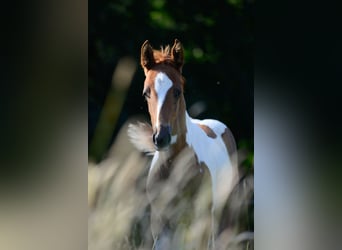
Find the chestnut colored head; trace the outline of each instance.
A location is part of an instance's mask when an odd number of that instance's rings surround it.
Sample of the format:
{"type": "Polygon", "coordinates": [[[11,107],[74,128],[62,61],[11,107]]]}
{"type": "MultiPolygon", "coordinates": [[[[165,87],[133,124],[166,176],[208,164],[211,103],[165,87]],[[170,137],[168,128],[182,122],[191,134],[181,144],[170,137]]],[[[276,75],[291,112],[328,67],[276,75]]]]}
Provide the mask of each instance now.
{"type": "Polygon", "coordinates": [[[141,48],[141,66],[143,67],[146,78],[144,84],[143,94],[147,100],[153,131],[153,142],[157,150],[162,150],[167,149],[171,142],[171,138],[179,133],[185,126],[185,103],[183,94],[184,88],[184,79],[182,75],[182,69],[184,62],[184,51],[180,42],[176,38],[172,47],[168,46],[159,50],[154,50],[148,41],[144,42],[141,48]]]}

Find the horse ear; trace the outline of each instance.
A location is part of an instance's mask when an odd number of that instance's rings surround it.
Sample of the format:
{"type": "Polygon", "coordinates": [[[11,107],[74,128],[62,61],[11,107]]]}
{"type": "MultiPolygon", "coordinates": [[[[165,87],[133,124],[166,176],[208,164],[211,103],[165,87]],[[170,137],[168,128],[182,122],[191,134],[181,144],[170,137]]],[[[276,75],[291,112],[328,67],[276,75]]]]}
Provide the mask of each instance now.
{"type": "Polygon", "coordinates": [[[141,64],[146,74],[147,70],[148,70],[152,68],[155,63],[155,62],[153,54],[153,49],[148,40],[146,40],[143,44],[141,48],[141,64]]]}
{"type": "Polygon", "coordinates": [[[178,39],[175,39],[174,44],[172,47],[171,52],[171,56],[176,65],[176,66],[180,72],[182,72],[182,68],[184,64],[184,51],[183,47],[181,43],[178,39]]]}

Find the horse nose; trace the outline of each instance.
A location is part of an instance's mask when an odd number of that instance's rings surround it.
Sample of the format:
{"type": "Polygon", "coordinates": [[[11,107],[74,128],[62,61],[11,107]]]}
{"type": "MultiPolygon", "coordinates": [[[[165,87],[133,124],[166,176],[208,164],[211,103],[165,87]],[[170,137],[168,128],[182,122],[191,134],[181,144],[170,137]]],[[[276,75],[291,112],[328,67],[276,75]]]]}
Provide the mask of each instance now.
{"type": "Polygon", "coordinates": [[[161,125],[159,131],[154,134],[153,135],[153,141],[157,149],[158,150],[162,149],[166,147],[170,144],[171,140],[171,130],[170,126],[165,126],[161,125]]]}

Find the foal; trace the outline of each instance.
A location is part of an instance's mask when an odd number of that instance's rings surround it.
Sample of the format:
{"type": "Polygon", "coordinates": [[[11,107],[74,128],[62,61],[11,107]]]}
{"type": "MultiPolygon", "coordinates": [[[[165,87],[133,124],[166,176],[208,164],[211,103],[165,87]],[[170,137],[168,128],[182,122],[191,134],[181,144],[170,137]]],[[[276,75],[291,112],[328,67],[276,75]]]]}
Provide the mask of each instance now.
{"type": "Polygon", "coordinates": [[[144,84],[143,94],[147,102],[152,126],[145,123],[134,125],[130,124],[128,133],[133,144],[140,150],[154,155],[153,156],[147,180],[147,192],[151,207],[151,228],[155,243],[154,244],[155,249],[176,249],[180,246],[175,241],[180,241],[188,247],[185,249],[203,249],[203,244],[208,248],[213,248],[218,228],[220,213],[232,188],[237,166],[237,160],[235,140],[229,129],[222,123],[216,120],[209,119],[203,120],[192,119],[187,112],[183,93],[185,81],[182,75],[182,69],[184,62],[184,52],[181,44],[176,38],[172,47],[167,46],[159,51],[153,49],[149,42],[145,41],[141,48],[141,64],[146,77],[144,84]],[[201,239],[201,242],[194,243],[193,239],[201,239]],[[189,233],[190,226],[193,230],[189,233]]]}

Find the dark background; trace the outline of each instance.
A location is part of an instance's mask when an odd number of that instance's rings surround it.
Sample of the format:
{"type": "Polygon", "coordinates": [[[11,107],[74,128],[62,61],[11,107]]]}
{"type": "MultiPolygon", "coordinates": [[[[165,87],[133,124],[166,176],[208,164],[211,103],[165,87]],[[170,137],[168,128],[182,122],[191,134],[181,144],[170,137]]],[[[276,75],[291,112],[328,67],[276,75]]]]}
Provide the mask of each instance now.
{"type": "Polygon", "coordinates": [[[162,45],[173,44],[174,39],[178,38],[183,44],[185,51],[185,65],[183,69],[183,74],[186,79],[185,96],[188,110],[195,102],[201,102],[205,108],[195,117],[201,119],[208,118],[217,119],[228,125],[234,134],[239,148],[247,150],[249,155],[249,161],[248,165],[252,165],[253,143],[253,64],[254,42],[254,18],[255,6],[254,1],[242,1],[224,0],[203,2],[193,1],[168,1],[162,0],[134,1],[121,0],[123,1],[89,1],[89,97],[88,101],[89,127],[88,133],[89,157],[98,161],[104,158],[119,129],[125,121],[133,115],[140,114],[148,115],[146,104],[141,96],[144,77],[144,73],[140,66],[140,48],[143,42],[148,39],[156,50],[162,45]],[[108,115],[104,113],[101,121],[99,117],[104,108],[108,96],[116,90],[111,87],[112,75],[120,59],[127,56],[134,59],[137,69],[121,106],[115,101],[108,102],[108,115]],[[103,133],[103,126],[97,126],[100,122],[107,128],[106,132],[110,139],[93,139],[96,135],[103,133]],[[114,118],[111,110],[119,108],[118,117],[114,118]]]}

